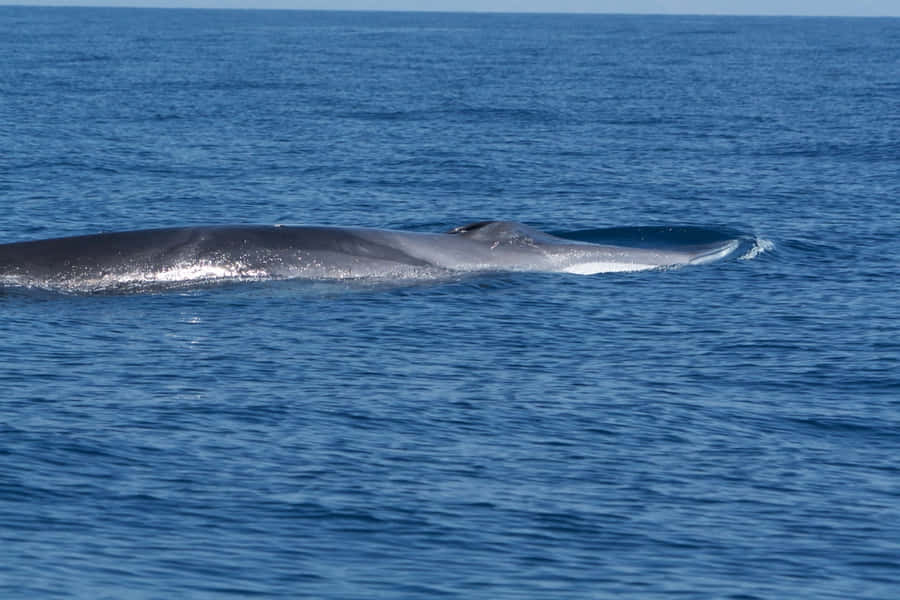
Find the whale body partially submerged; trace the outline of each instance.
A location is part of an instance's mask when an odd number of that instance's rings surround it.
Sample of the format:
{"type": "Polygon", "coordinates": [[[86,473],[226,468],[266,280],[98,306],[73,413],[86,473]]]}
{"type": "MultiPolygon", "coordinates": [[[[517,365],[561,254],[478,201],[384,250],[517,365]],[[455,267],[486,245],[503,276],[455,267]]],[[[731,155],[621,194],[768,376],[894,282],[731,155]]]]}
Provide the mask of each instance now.
{"type": "Polygon", "coordinates": [[[145,286],[187,285],[229,280],[284,279],[336,280],[341,279],[404,279],[435,278],[460,273],[529,271],[589,274],[618,271],[633,271],[709,262],[725,257],[738,247],[738,239],[723,239],[702,243],[654,248],[590,243],[552,235],[517,222],[487,221],[461,226],[443,234],[349,227],[254,225],[186,227],[119,232],[0,244],[0,285],[76,291],[96,291],[145,286]]]}

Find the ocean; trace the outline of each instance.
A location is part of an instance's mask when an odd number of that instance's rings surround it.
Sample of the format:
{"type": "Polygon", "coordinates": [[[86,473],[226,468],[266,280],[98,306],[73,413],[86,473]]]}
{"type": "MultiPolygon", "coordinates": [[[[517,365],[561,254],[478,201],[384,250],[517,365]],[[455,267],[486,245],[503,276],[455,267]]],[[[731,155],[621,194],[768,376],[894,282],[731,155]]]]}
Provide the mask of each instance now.
{"type": "Polygon", "coordinates": [[[0,243],[135,229],[225,224],[315,224],[438,232],[485,219],[517,221],[550,232],[620,232],[733,231],[754,245],[714,263],[628,273],[490,273],[422,281],[242,281],[129,294],[0,287],[0,598],[237,598],[816,598],[893,599],[900,588],[900,342],[898,287],[900,259],[900,19],[239,11],[0,7],[0,243]]]}

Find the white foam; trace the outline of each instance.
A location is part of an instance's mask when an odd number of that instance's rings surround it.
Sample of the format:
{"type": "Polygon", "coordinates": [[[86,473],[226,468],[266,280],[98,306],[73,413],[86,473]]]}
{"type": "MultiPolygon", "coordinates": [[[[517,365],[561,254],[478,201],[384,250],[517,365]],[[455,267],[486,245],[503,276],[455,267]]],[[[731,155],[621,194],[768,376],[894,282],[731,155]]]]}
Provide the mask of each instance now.
{"type": "Polygon", "coordinates": [[[247,268],[243,263],[221,264],[200,262],[177,265],[163,270],[133,271],[121,273],[109,273],[93,278],[80,279],[76,281],[69,280],[50,286],[73,291],[91,292],[124,288],[174,284],[186,284],[211,281],[246,280],[265,278],[269,274],[262,270],[247,268]]]}
{"type": "Polygon", "coordinates": [[[264,270],[250,269],[240,263],[229,265],[197,263],[179,266],[163,271],[141,274],[135,279],[147,282],[177,282],[198,280],[240,278],[258,278],[268,275],[264,270]]]}
{"type": "Polygon", "coordinates": [[[603,273],[620,272],[628,272],[654,269],[661,267],[659,265],[619,262],[600,262],[587,262],[570,265],[561,269],[560,272],[583,275],[590,275],[603,273]]]}
{"type": "Polygon", "coordinates": [[[756,238],[753,244],[744,255],[738,258],[741,260],[751,260],[763,253],[774,249],[775,245],[771,240],[760,238],[756,238]]]}

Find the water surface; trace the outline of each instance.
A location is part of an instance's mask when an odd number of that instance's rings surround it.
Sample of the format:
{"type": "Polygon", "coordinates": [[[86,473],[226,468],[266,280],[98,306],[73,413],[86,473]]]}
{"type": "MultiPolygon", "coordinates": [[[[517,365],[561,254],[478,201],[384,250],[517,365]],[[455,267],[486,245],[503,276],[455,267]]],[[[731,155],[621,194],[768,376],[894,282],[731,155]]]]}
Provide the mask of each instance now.
{"type": "Polygon", "coordinates": [[[507,273],[396,285],[276,281],[240,283],[142,294],[64,294],[5,288],[0,304],[0,596],[36,598],[421,597],[561,598],[894,598],[900,579],[900,433],[897,274],[900,39],[897,20],[691,17],[541,16],[29,8],[0,7],[0,242],[142,228],[223,223],[310,223],[439,231],[483,219],[519,220],[546,231],[628,236],[730,231],[768,242],[752,254],[683,269],[594,275],[507,273]]]}

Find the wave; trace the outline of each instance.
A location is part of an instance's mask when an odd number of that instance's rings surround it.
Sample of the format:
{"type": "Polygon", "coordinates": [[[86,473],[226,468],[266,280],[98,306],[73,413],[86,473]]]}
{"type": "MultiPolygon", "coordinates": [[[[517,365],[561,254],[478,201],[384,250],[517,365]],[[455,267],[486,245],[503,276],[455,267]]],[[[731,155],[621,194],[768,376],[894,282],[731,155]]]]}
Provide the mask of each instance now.
{"type": "Polygon", "coordinates": [[[754,259],[761,254],[774,250],[775,246],[773,241],[763,238],[756,237],[751,241],[753,242],[743,255],[739,256],[739,260],[750,260],[754,259]]]}

